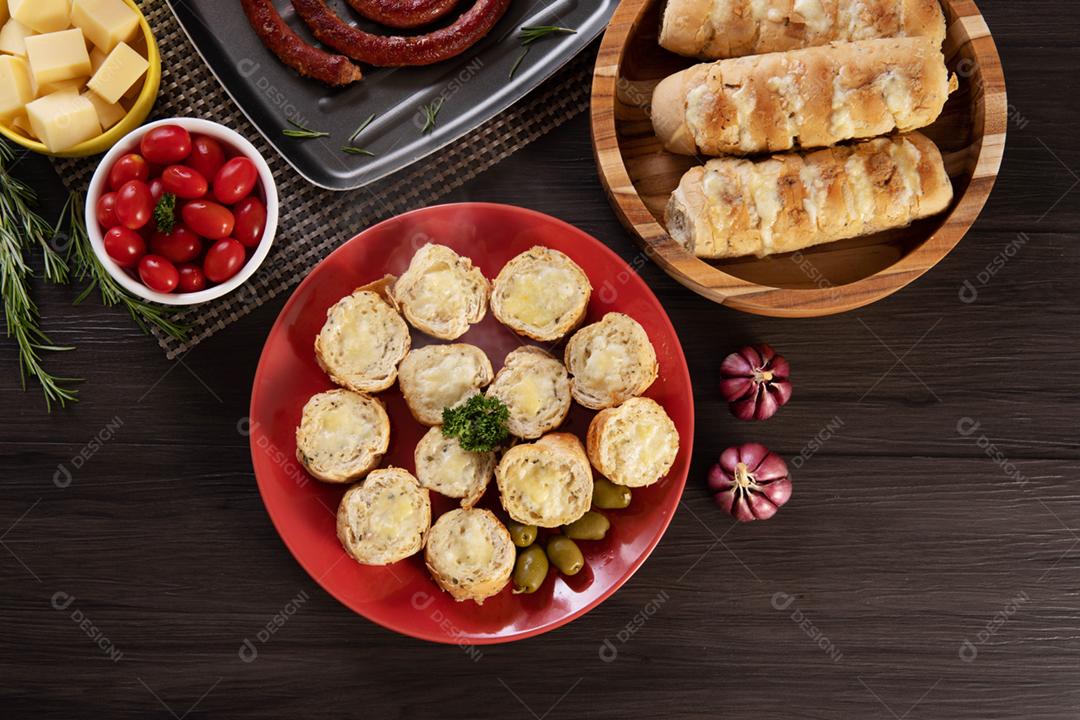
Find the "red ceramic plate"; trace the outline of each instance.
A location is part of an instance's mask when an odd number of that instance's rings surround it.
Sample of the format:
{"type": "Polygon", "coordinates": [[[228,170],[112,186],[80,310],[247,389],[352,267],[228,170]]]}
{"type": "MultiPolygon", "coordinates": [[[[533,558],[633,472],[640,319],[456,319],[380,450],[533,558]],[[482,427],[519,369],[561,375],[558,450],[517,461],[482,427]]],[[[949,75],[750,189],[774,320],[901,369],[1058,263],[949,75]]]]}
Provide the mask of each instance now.
{"type": "MultiPolygon", "coordinates": [[[[526,638],[556,628],[587,612],[617,590],[645,560],[667,528],[683,491],[691,455],[694,420],[690,377],[677,335],[659,302],[635,271],[596,239],[561,221],[530,210],[494,204],[470,203],[425,208],[390,219],[354,237],[317,266],[296,290],[277,319],[263,349],[252,392],[250,442],[255,473],[264,502],[279,533],[299,562],[328,592],[354,611],[392,630],[427,640],[460,644],[496,643],[526,638]],[[335,510],[346,488],[317,482],[295,461],[295,429],[308,398],[333,386],[316,362],[312,347],[330,306],[358,286],[404,271],[416,249],[429,241],[444,244],[472,260],[491,279],[509,259],[537,244],[563,251],[582,267],[595,287],[586,322],[594,322],[611,310],[628,314],[643,325],[656,349],[660,367],[659,378],[646,394],[663,405],[679,430],[682,446],[669,476],[652,487],[635,490],[628,509],[608,512],[613,528],[603,541],[581,542],[587,567],[573,578],[551,573],[537,594],[513,595],[509,587],[480,606],[470,601],[458,603],[437,588],[425,569],[421,554],[384,568],[359,565],[344,553],[335,534],[335,510]]],[[[413,450],[425,429],[412,419],[396,386],[382,394],[392,423],[391,444],[382,464],[414,469],[413,450]]],[[[489,315],[459,340],[484,348],[497,371],[507,353],[525,342],[489,315]]],[[[575,404],[563,429],[583,438],[593,413],[575,404]]],[[[433,517],[454,507],[454,502],[432,493],[433,517]]],[[[481,506],[498,509],[498,494],[493,480],[481,506]]],[[[413,347],[439,342],[413,331],[413,347]]],[[[561,358],[562,344],[550,349],[561,358]]]]}

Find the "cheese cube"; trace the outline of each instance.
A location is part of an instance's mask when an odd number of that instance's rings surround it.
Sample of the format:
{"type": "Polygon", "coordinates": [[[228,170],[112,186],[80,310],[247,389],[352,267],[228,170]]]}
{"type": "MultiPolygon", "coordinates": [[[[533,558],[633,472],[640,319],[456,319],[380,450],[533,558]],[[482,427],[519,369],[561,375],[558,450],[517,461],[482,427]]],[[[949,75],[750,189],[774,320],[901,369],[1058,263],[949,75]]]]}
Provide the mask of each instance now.
{"type": "Polygon", "coordinates": [[[10,15],[24,25],[39,33],[51,33],[66,29],[70,26],[70,0],[9,0],[10,15]]]}
{"type": "Polygon", "coordinates": [[[25,107],[34,133],[46,146],[50,152],[59,152],[102,134],[96,109],[91,101],[79,94],[64,92],[59,92],[34,100],[25,107]]]}
{"type": "Polygon", "coordinates": [[[26,113],[23,113],[16,116],[11,122],[12,127],[22,133],[25,137],[36,140],[37,138],[33,131],[26,113]]]}
{"type": "Polygon", "coordinates": [[[118,122],[127,114],[127,110],[117,103],[109,103],[103,99],[94,92],[89,90],[82,94],[94,105],[103,130],[107,130],[113,126],[118,122]]]}
{"type": "Polygon", "coordinates": [[[16,56],[0,56],[0,119],[9,119],[19,114],[23,113],[25,105],[33,98],[28,65],[23,58],[16,56]]]}
{"type": "Polygon", "coordinates": [[[91,74],[96,73],[106,59],[106,54],[96,47],[94,47],[89,50],[89,55],[91,63],[91,74]]]}
{"type": "Polygon", "coordinates": [[[134,36],[139,24],[138,14],[121,0],[74,0],[71,9],[71,21],[73,25],[82,29],[86,37],[104,52],[109,53],[119,42],[130,42],[134,36]]]}
{"type": "Polygon", "coordinates": [[[120,42],[108,55],[104,63],[90,79],[88,87],[109,103],[115,103],[130,89],[137,83],[149,67],[148,61],[125,43],[120,42]]]}
{"type": "Polygon", "coordinates": [[[13,18],[9,19],[0,30],[0,52],[26,57],[25,38],[34,32],[13,18]]]}
{"type": "Polygon", "coordinates": [[[38,86],[31,73],[31,88],[34,98],[40,97],[58,92],[66,92],[77,93],[81,92],[86,85],[87,81],[87,77],[82,77],[59,81],[38,86]]]}
{"type": "Polygon", "coordinates": [[[59,81],[89,75],[92,70],[82,31],[76,28],[42,35],[32,35],[26,38],[27,55],[35,82],[40,86],[59,81]]]}
{"type": "Polygon", "coordinates": [[[0,0],[0,23],[6,22],[9,18],[9,10],[7,0],[0,0]]]}

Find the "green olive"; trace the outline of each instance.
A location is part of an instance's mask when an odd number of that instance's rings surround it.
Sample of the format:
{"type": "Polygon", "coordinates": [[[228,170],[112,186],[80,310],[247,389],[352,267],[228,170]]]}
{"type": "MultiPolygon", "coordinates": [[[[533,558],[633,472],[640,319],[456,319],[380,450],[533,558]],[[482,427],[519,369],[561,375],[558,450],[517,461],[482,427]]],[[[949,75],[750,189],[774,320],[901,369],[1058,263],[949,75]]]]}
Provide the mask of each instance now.
{"type": "Polygon", "coordinates": [[[579,519],[568,525],[564,526],[563,530],[566,536],[574,540],[602,540],[610,527],[610,521],[603,515],[594,511],[588,511],[579,519]]]}
{"type": "Polygon", "coordinates": [[[624,509],[631,503],[631,488],[615,484],[605,478],[597,478],[594,483],[592,503],[594,507],[602,509],[624,509]]]}
{"type": "Polygon", "coordinates": [[[573,540],[563,535],[555,535],[549,539],[546,548],[547,556],[560,572],[569,576],[577,574],[584,567],[584,558],[580,550],[573,540]]]}
{"type": "Polygon", "coordinates": [[[543,583],[547,575],[549,567],[548,559],[543,549],[538,545],[533,545],[524,549],[518,554],[513,572],[514,594],[530,594],[536,592],[543,583]]]}
{"type": "Polygon", "coordinates": [[[538,530],[535,525],[524,525],[511,520],[507,523],[507,527],[514,545],[520,548],[526,548],[531,545],[536,541],[538,530]]]}

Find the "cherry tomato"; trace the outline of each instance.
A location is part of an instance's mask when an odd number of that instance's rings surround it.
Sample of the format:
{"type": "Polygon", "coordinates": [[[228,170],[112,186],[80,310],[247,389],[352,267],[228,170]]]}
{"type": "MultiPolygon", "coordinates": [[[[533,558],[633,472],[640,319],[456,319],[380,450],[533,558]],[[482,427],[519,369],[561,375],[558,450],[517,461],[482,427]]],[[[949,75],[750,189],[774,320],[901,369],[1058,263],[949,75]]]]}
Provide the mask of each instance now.
{"type": "Polygon", "coordinates": [[[207,250],[203,265],[204,273],[209,280],[216,283],[220,283],[234,276],[245,263],[245,252],[243,246],[236,240],[232,238],[224,238],[216,242],[207,250]]]}
{"type": "Polygon", "coordinates": [[[131,180],[124,184],[116,193],[115,212],[122,225],[132,229],[138,229],[144,227],[151,219],[155,204],[149,188],[147,184],[138,180],[131,180]]]}
{"type": "Polygon", "coordinates": [[[172,292],[177,286],[179,281],[179,273],[174,264],[165,258],[153,254],[144,256],[139,262],[138,269],[139,277],[146,286],[153,290],[164,293],[172,292]]]}
{"type": "Polygon", "coordinates": [[[232,236],[247,247],[254,247],[258,245],[265,231],[267,214],[265,206],[261,200],[255,197],[247,197],[234,206],[233,211],[235,218],[235,226],[232,236]]]}
{"type": "Polygon", "coordinates": [[[205,289],[207,285],[207,280],[201,269],[195,264],[188,263],[178,266],[179,278],[179,289],[183,292],[196,292],[205,289]]]}
{"type": "Polygon", "coordinates": [[[151,170],[146,160],[141,155],[130,153],[122,156],[115,162],[109,172],[108,182],[111,190],[116,191],[128,181],[137,180],[144,182],[148,179],[151,170]]]}
{"type": "Polygon", "coordinates": [[[223,204],[230,205],[248,196],[254,188],[258,178],[258,173],[254,163],[244,157],[235,157],[224,164],[213,179],[213,190],[215,198],[223,204]]]}
{"type": "Polygon", "coordinates": [[[234,216],[229,209],[215,202],[203,200],[194,200],[183,205],[181,213],[184,224],[190,229],[200,236],[209,239],[216,240],[227,237],[231,234],[235,224],[234,216]]]}
{"type": "Polygon", "coordinates": [[[184,226],[178,224],[173,228],[172,232],[167,234],[156,230],[149,241],[152,252],[165,258],[175,263],[187,263],[197,258],[202,251],[202,243],[199,237],[184,226]]]}
{"type": "Polygon", "coordinates": [[[163,165],[167,165],[181,162],[190,154],[192,147],[191,138],[187,130],[177,125],[163,125],[154,128],[145,134],[140,141],[140,151],[147,161],[163,165]]]}
{"type": "Polygon", "coordinates": [[[96,204],[96,217],[98,222],[102,227],[109,228],[116,226],[120,224],[115,212],[116,196],[116,192],[108,192],[100,196],[96,204]]]}
{"type": "Polygon", "coordinates": [[[136,232],[123,226],[115,226],[106,232],[103,238],[103,244],[108,255],[120,266],[126,268],[132,267],[146,254],[146,245],[144,239],[136,232]]]}
{"type": "Polygon", "coordinates": [[[150,192],[155,204],[160,200],[165,191],[163,182],[162,182],[161,178],[156,177],[150,181],[148,185],[150,192]]]}
{"type": "Polygon", "coordinates": [[[211,179],[215,177],[218,171],[225,163],[225,153],[220,143],[215,139],[202,135],[193,135],[192,140],[192,151],[186,162],[187,166],[199,172],[204,178],[211,179]]]}
{"type": "Polygon", "coordinates": [[[197,171],[184,165],[169,165],[162,173],[161,178],[165,191],[170,192],[180,198],[189,199],[195,199],[203,197],[208,189],[207,180],[197,171]]]}

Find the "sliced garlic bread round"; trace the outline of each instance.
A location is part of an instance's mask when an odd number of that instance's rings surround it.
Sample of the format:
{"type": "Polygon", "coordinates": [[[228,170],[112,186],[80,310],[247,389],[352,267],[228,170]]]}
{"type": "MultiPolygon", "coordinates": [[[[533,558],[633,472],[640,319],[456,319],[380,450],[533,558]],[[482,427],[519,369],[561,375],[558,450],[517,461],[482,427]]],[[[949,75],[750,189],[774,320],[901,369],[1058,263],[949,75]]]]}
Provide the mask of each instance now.
{"type": "Polygon", "coordinates": [[[409,472],[400,468],[386,468],[372,471],[363,483],[350,488],[341,499],[337,514],[337,535],[346,552],[358,562],[367,565],[389,565],[421,551],[431,523],[431,507],[428,493],[409,472]]]}
{"type": "Polygon", "coordinates": [[[479,269],[474,267],[470,259],[459,255],[449,247],[429,243],[420,248],[413,257],[407,270],[394,284],[392,294],[410,324],[423,332],[440,339],[451,340],[458,338],[468,330],[470,325],[480,322],[486,314],[490,285],[479,269]]]}
{"type": "Polygon", "coordinates": [[[327,319],[315,341],[315,352],[318,363],[335,383],[358,392],[377,392],[388,388],[396,381],[398,364],[409,350],[411,341],[408,327],[397,311],[374,286],[366,286],[341,299],[327,311],[327,319]]]}
{"type": "Polygon", "coordinates": [[[498,397],[509,409],[508,429],[512,435],[525,439],[534,439],[558,427],[566,419],[571,403],[569,376],[563,364],[542,349],[531,346],[524,346],[509,353],[486,393],[490,397],[498,397]]]}
{"type": "Polygon", "coordinates": [[[571,376],[571,391],[575,400],[585,407],[598,410],[613,407],[645,391],[657,377],[658,365],[655,351],[643,327],[633,318],[621,313],[607,313],[600,321],[581,328],[570,339],[565,349],[564,360],[571,376]]]}
{"type": "Polygon", "coordinates": [[[458,601],[473,600],[478,604],[501,591],[509,581],[515,562],[515,549],[508,531],[493,513],[486,509],[454,509],[440,516],[431,528],[425,551],[426,564],[436,583],[458,601]]]}
{"type": "Polygon", "coordinates": [[[504,454],[495,471],[502,504],[512,519],[523,524],[552,528],[573,522],[586,513],[590,507],[593,489],[592,470],[584,449],[576,436],[566,433],[552,433],[542,437],[534,443],[514,446],[504,454]]]}
{"type": "Polygon", "coordinates": [[[492,311],[498,320],[518,333],[539,341],[555,341],[576,327],[584,318],[592,290],[588,277],[581,268],[562,252],[541,246],[536,246],[510,260],[500,271],[494,282],[491,301],[492,311]]]}
{"type": "Polygon", "coordinates": [[[313,395],[303,408],[301,420],[296,432],[296,457],[312,476],[327,482],[342,483],[352,481],[362,476],[378,465],[389,444],[390,422],[382,403],[377,399],[345,389],[337,389],[313,395]]]}
{"type": "Polygon", "coordinates": [[[473,345],[459,343],[453,344],[428,346],[411,350],[402,361],[399,367],[399,384],[405,400],[412,414],[420,423],[431,426],[441,424],[443,408],[456,406],[478,392],[492,381],[493,371],[491,364],[484,351],[473,345]]]}
{"type": "Polygon", "coordinates": [[[461,507],[471,508],[484,493],[493,474],[496,458],[494,452],[482,453],[470,452],[463,449],[457,438],[444,436],[440,425],[430,429],[419,442],[415,450],[416,476],[422,486],[450,498],[461,499],[461,507]]]}
{"type": "Polygon", "coordinates": [[[600,411],[591,421],[587,435],[587,454],[594,468],[614,483],[630,487],[643,487],[656,483],[667,474],[675,460],[679,447],[679,434],[674,424],[662,406],[649,398],[633,397],[617,407],[600,411]]]}

